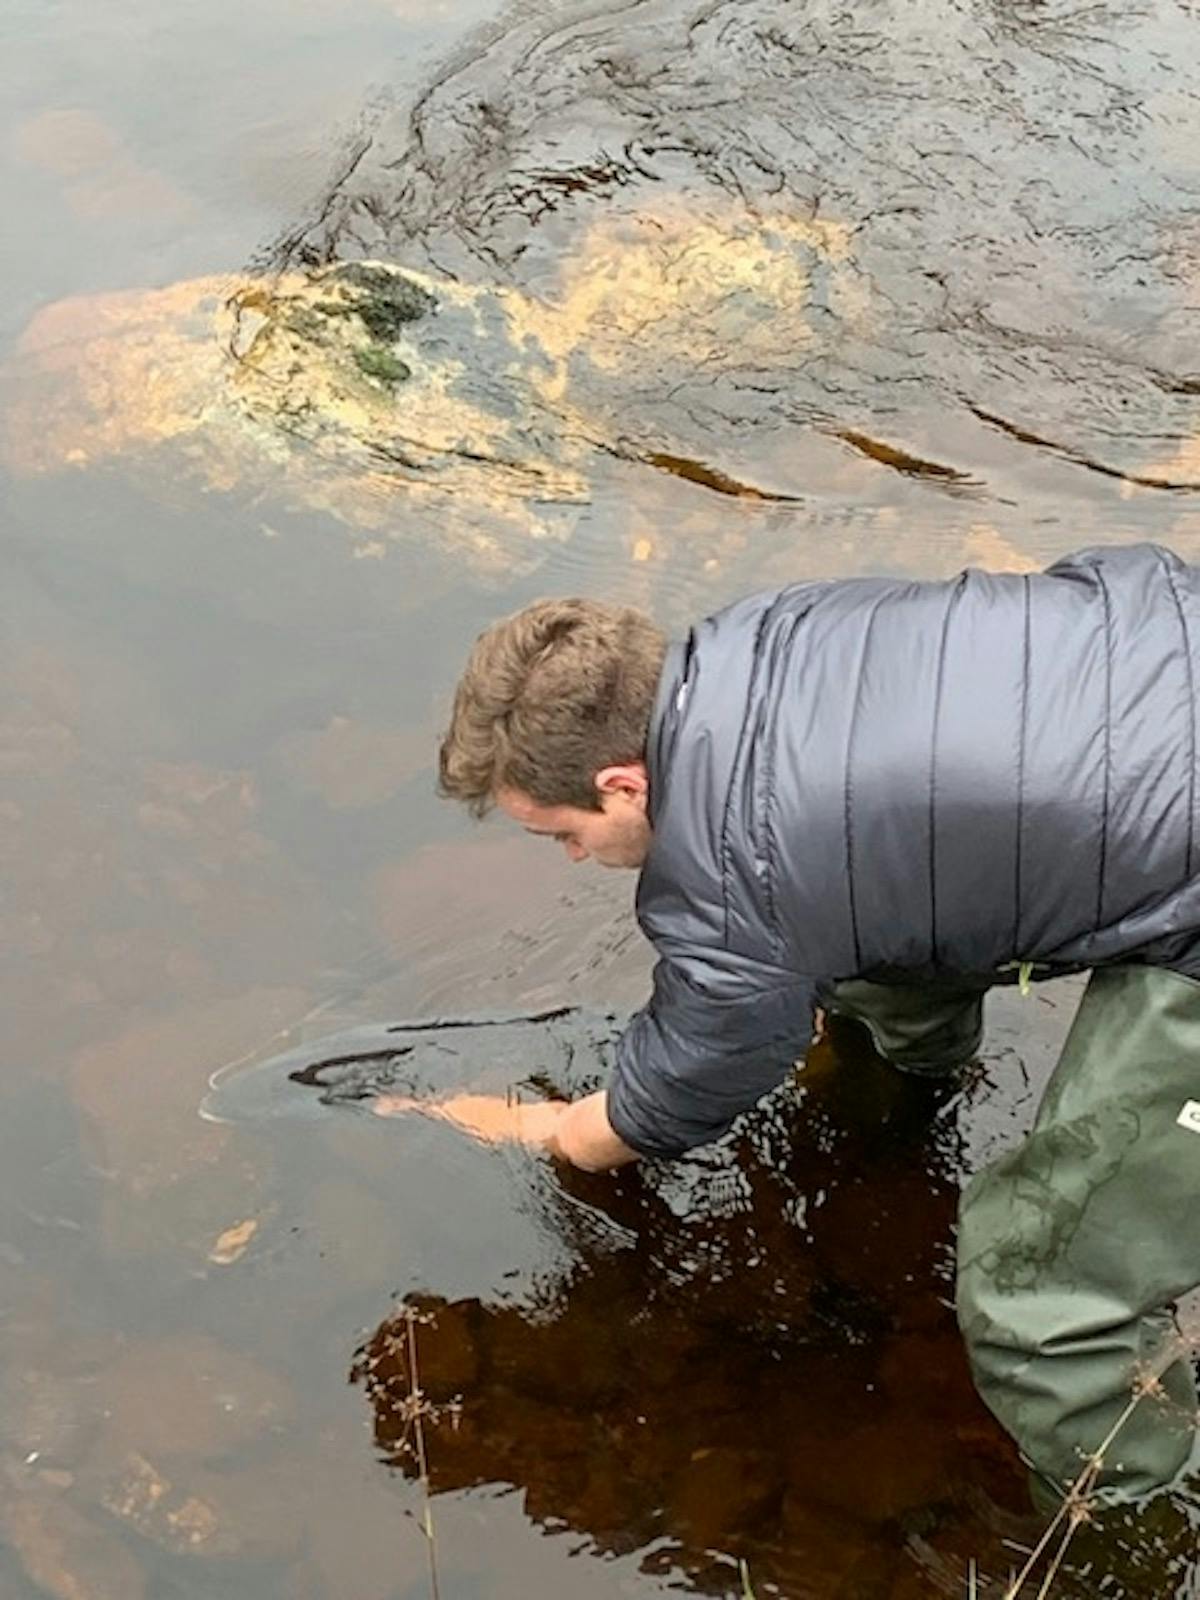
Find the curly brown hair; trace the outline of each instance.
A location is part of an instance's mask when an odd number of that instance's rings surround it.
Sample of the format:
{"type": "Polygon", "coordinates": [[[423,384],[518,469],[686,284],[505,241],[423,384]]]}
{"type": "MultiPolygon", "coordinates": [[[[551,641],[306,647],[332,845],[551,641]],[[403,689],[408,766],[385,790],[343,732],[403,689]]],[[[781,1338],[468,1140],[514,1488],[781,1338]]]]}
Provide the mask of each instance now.
{"type": "Polygon", "coordinates": [[[540,805],[601,809],[593,778],[602,767],[644,759],[649,723],[666,648],[666,636],[644,613],[587,599],[540,599],[480,634],[457,687],[450,726],[440,746],[440,793],[465,803],[477,818],[486,814],[501,787],[518,790],[540,805]]]}

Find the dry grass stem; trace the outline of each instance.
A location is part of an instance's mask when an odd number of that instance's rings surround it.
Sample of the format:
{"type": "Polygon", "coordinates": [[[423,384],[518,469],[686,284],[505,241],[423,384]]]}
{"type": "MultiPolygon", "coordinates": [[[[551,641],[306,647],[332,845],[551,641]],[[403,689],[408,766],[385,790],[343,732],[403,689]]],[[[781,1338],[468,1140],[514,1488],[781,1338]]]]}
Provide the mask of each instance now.
{"type": "Polygon", "coordinates": [[[407,1334],[409,1382],[408,1411],[412,1426],[419,1474],[424,1498],[422,1527],[427,1543],[432,1600],[440,1600],[436,1541],[433,1517],[424,1424],[424,1419],[427,1408],[420,1388],[416,1333],[417,1314],[412,1306],[405,1306],[405,1317],[407,1334]]]}
{"type": "MultiPolygon", "coordinates": [[[[1195,1340],[1181,1335],[1167,1343],[1159,1354],[1136,1379],[1130,1397],[1105,1437],[1085,1462],[1078,1476],[1066,1492],[1054,1516],[1029,1554],[1022,1568],[1011,1579],[1001,1600],[1017,1600],[1060,1531],[1062,1536],[1051,1558],[1036,1595],[1036,1600],[1047,1600],[1068,1548],[1079,1527],[1091,1518],[1095,1487],[1108,1453],[1135,1410],[1147,1396],[1163,1397],[1162,1375],[1180,1358],[1188,1355],[1195,1346],[1195,1340]]],[[[975,1600],[977,1583],[973,1562],[969,1577],[969,1600],[975,1600]]]]}

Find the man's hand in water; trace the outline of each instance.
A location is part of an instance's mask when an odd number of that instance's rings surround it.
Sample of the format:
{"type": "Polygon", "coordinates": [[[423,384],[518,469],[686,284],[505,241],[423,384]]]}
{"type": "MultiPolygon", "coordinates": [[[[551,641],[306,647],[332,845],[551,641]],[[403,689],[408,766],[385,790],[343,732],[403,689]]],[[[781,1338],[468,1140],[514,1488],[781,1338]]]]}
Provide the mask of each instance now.
{"type": "Polygon", "coordinates": [[[397,1116],[414,1112],[449,1122],[484,1143],[512,1141],[546,1151],[586,1171],[604,1171],[637,1159],[637,1154],[614,1133],[607,1116],[606,1095],[601,1091],[576,1102],[548,1101],[520,1104],[499,1096],[462,1094],[437,1103],[409,1096],[379,1096],[371,1109],[379,1116],[397,1116]]]}
{"type": "Polygon", "coordinates": [[[482,1142],[492,1143],[511,1141],[523,1143],[535,1148],[550,1147],[561,1116],[568,1108],[566,1101],[540,1101],[527,1104],[514,1102],[498,1096],[463,1094],[441,1101],[428,1101],[412,1096],[384,1095],[373,1101],[372,1110],[379,1116],[399,1116],[414,1112],[431,1118],[447,1121],[482,1142]]]}

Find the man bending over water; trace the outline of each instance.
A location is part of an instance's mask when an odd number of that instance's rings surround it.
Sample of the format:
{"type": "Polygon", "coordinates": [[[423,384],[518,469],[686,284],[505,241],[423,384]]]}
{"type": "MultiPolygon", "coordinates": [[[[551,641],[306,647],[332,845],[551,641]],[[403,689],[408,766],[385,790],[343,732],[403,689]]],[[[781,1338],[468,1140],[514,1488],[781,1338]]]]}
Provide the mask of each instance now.
{"type": "Polygon", "coordinates": [[[781,1081],[811,1040],[816,1006],[861,1021],[896,1068],[929,1077],[951,1074],[978,1051],[986,989],[1091,968],[1091,980],[1028,1139],[974,1179],[963,1196],[958,1239],[958,1313],[979,1391],[1050,1486],[1068,1486],[1126,1408],[1139,1378],[1157,1371],[1169,1404],[1148,1399],[1125,1421],[1099,1481],[1129,1498],[1172,1482],[1188,1462],[1197,1394],[1170,1304],[1200,1280],[1200,812],[1197,693],[1200,688],[1200,572],[1161,548],[1089,550],[1029,577],[969,571],[940,584],[878,579],[804,583],[737,602],[671,645],[646,615],[581,599],[537,602],[480,636],[461,680],[441,755],[441,789],[480,816],[495,805],[528,831],[559,841],[571,859],[640,870],[636,915],[658,954],[652,999],[624,1030],[609,1088],[578,1102],[510,1109],[467,1097],[442,1112],[483,1137],[510,1132],[590,1171],[677,1153],[720,1137],[736,1116],[781,1081]]]}

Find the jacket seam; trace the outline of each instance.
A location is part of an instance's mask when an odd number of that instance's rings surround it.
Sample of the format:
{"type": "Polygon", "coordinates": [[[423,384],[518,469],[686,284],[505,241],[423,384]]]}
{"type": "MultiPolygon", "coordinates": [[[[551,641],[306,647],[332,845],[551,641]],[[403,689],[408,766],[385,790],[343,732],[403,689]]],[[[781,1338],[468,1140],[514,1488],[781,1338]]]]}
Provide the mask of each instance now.
{"type": "MultiPolygon", "coordinates": [[[[765,865],[764,882],[764,903],[776,956],[783,952],[783,935],[778,923],[776,890],[777,862],[774,846],[776,803],[776,760],[778,725],[784,696],[776,693],[774,705],[766,723],[766,749],[764,763],[763,849],[765,865]]],[[[807,611],[793,616],[783,651],[786,659],[790,660],[796,635],[807,611]]]]}
{"type": "Polygon", "coordinates": [[[965,581],[965,575],[951,589],[941,630],[935,685],[931,732],[928,785],[929,789],[929,853],[930,943],[931,959],[936,964],[938,957],[937,873],[936,868],[936,806],[937,798],[936,767],[943,694],[945,665],[950,624],[965,581]]]}
{"type": "Polygon", "coordinates": [[[1183,642],[1188,691],[1187,700],[1189,716],[1190,740],[1188,822],[1185,862],[1185,875],[1191,879],[1193,866],[1197,746],[1195,686],[1190,634],[1183,604],[1170,563],[1163,558],[1162,565],[1177,610],[1183,642]]]}
{"type": "Polygon", "coordinates": [[[1024,578],[1024,622],[1021,697],[1018,736],[1016,826],[1014,870],[1014,914],[1011,953],[1013,960],[1019,960],[1021,949],[1021,904],[1023,861],[1023,838],[1025,791],[1025,767],[1027,751],[1029,693],[1031,673],[1031,613],[1032,591],[1030,579],[1027,574],[1024,578]]]}
{"type": "MultiPolygon", "coordinates": [[[[746,690],[736,749],[722,813],[720,854],[721,872],[723,941],[726,948],[730,947],[731,931],[732,873],[731,820],[736,786],[745,769],[749,746],[752,742],[751,725],[754,720],[754,707],[761,702],[757,692],[762,665],[765,637],[770,619],[778,602],[778,596],[760,618],[756,629],[752,662],[746,690]]],[[[767,905],[768,913],[773,925],[774,917],[768,890],[767,905]]]]}
{"type": "Polygon", "coordinates": [[[882,594],[875,602],[868,617],[857,664],[850,723],[847,735],[844,772],[843,821],[847,871],[847,891],[851,933],[855,955],[855,970],[861,970],[863,962],[858,922],[854,872],[853,783],[853,765],[854,745],[862,699],[862,687],[866,660],[878,612],[887,596],[882,594]]]}
{"type": "Polygon", "coordinates": [[[1093,931],[1098,932],[1103,926],[1103,912],[1108,840],[1111,775],[1112,729],[1112,695],[1113,655],[1111,599],[1101,571],[1097,565],[1094,569],[1104,605],[1105,688],[1104,751],[1101,823],[1095,924],[1093,931]]]}

